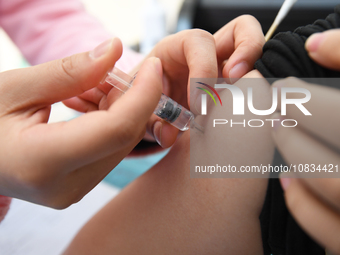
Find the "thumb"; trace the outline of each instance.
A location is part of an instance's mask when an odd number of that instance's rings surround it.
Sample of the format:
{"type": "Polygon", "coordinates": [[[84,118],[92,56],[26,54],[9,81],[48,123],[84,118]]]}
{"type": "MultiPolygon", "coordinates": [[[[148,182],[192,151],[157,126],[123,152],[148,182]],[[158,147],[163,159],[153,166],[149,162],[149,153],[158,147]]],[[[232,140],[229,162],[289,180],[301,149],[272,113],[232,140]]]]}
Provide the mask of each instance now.
{"type": "Polygon", "coordinates": [[[5,92],[10,103],[17,102],[22,108],[34,105],[48,105],[80,94],[98,85],[105,74],[115,63],[120,57],[122,53],[122,46],[121,41],[116,37],[101,44],[92,51],[78,54],[68,57],[32,67],[5,72],[2,77],[4,82],[0,87],[0,93],[5,92]]]}
{"type": "MultiPolygon", "coordinates": [[[[160,60],[156,58],[150,58],[144,62],[132,87],[126,93],[113,103],[107,111],[96,111],[85,114],[73,120],[63,123],[55,123],[48,125],[39,125],[35,126],[33,131],[40,134],[49,134],[44,136],[39,135],[39,143],[46,148],[46,144],[54,144],[49,150],[45,149],[47,155],[59,155],[55,162],[61,161],[66,158],[70,158],[78,164],[83,165],[94,161],[120,151],[128,149],[127,153],[144,137],[146,123],[155,109],[160,98],[162,89],[162,68],[160,60]],[[49,132],[44,132],[40,129],[49,129],[49,132]]],[[[26,140],[27,146],[31,146],[36,141],[30,141],[26,140]]]]}
{"type": "Polygon", "coordinates": [[[340,29],[334,29],[321,33],[316,33],[309,37],[305,44],[305,47],[308,52],[310,57],[316,62],[321,65],[328,68],[340,71],[340,49],[339,45],[340,37],[340,29]]]}

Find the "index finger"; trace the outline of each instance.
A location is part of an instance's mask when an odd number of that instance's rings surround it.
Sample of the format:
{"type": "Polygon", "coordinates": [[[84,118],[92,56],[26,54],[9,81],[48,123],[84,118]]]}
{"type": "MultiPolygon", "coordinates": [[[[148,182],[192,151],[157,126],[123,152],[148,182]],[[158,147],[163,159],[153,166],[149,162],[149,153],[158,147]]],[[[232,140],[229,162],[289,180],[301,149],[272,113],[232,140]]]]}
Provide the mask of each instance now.
{"type": "Polygon", "coordinates": [[[41,158],[49,158],[49,165],[52,161],[51,154],[56,165],[65,164],[63,168],[66,172],[68,167],[74,169],[104,158],[120,151],[126,151],[127,148],[131,150],[142,138],[145,132],[145,126],[149,118],[155,109],[161,95],[161,64],[159,60],[154,58],[150,58],[144,63],[133,87],[127,91],[125,95],[120,98],[106,111],[100,111],[90,112],[68,122],[64,122],[49,124],[39,124],[26,129],[23,135],[26,135],[21,150],[30,152],[32,160],[37,156],[37,152],[41,149],[26,149],[31,147],[38,148],[43,148],[38,156],[41,158]],[[39,134],[38,139],[36,134],[39,134]]]}
{"type": "Polygon", "coordinates": [[[217,77],[217,65],[215,41],[213,36],[209,32],[199,29],[191,29],[182,31],[168,37],[162,41],[160,46],[155,48],[155,56],[159,57],[162,61],[164,70],[166,70],[170,67],[173,68],[177,68],[182,71],[189,67],[189,76],[196,78],[213,78],[217,77]],[[163,43],[164,47],[161,47],[163,43]]]}
{"type": "Polygon", "coordinates": [[[240,78],[252,69],[255,63],[262,55],[262,48],[265,42],[264,36],[262,30],[260,23],[252,16],[248,15],[243,15],[233,20],[219,30],[214,35],[216,46],[217,57],[220,65],[223,61],[228,60],[222,71],[223,77],[228,78],[240,78]]]}
{"type": "MultiPolygon", "coordinates": [[[[155,49],[153,54],[161,59],[165,73],[169,70],[175,71],[175,75],[179,77],[185,73],[185,78],[189,71],[189,75],[187,84],[191,84],[189,82],[190,78],[217,78],[218,73],[215,41],[212,35],[206,31],[198,29],[193,29],[191,30],[185,30],[173,35],[169,36],[160,43],[155,49]]],[[[190,95],[189,86],[187,89],[187,94],[190,95]]],[[[187,101],[190,101],[189,96],[187,101]]]]}

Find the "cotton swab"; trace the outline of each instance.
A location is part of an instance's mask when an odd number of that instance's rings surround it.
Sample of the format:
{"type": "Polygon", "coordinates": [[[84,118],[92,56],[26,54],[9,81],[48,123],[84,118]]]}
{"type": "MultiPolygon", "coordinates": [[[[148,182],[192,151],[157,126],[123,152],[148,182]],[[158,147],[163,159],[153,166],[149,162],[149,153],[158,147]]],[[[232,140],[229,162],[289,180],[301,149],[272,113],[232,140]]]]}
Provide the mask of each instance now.
{"type": "Polygon", "coordinates": [[[280,9],[273,23],[268,31],[265,36],[265,40],[267,41],[271,38],[275,31],[282,21],[286,16],[289,12],[290,10],[297,1],[298,0],[285,0],[280,9]]]}

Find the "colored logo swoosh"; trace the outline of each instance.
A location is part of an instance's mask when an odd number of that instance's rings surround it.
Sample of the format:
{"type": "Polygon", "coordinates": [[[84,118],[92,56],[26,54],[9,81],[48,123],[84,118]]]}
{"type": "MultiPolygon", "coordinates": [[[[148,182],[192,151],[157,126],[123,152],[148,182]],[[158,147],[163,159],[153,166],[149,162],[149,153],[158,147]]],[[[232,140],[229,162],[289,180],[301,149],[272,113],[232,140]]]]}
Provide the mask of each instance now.
{"type": "MultiPolygon", "coordinates": [[[[216,90],[213,87],[206,84],[202,82],[196,82],[199,84],[203,85],[207,87],[212,91],[215,93],[218,98],[221,105],[222,107],[222,102],[220,97],[216,90]]],[[[206,92],[206,93],[210,95],[210,96],[213,100],[215,104],[216,105],[217,105],[216,101],[212,94],[207,90],[199,87],[197,87],[197,88],[202,90],[206,92]]]]}
{"type": "Polygon", "coordinates": [[[217,105],[216,101],[212,94],[206,89],[198,87],[196,88],[200,89],[204,91],[209,95],[210,95],[210,96],[213,100],[215,104],[216,105],[217,105]]]}

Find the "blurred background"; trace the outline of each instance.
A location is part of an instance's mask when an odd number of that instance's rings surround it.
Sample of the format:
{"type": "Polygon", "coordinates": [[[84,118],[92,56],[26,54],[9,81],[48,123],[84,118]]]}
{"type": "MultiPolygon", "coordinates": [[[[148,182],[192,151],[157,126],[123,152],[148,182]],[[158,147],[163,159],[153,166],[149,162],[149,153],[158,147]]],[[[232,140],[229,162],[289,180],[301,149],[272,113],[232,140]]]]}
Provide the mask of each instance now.
{"type": "MultiPolygon", "coordinates": [[[[233,19],[242,14],[250,14],[256,17],[261,23],[264,33],[268,30],[284,0],[167,0],[83,0],[86,9],[103,23],[107,30],[120,37],[124,44],[145,54],[149,52],[156,43],[165,36],[181,30],[193,28],[200,28],[213,33],[233,19]]],[[[293,30],[297,27],[311,23],[317,19],[325,17],[332,12],[337,0],[299,0],[279,27],[276,32],[293,30]]],[[[143,173],[164,156],[165,152],[148,157],[125,160],[104,180],[120,188],[121,188],[143,173]]],[[[4,32],[0,29],[0,71],[28,66],[28,64],[4,32]]],[[[50,122],[68,120],[78,116],[77,112],[68,109],[59,103],[53,106],[50,122]]]]}
{"type": "MultiPolygon", "coordinates": [[[[165,20],[164,27],[164,31],[159,32],[165,35],[185,29],[193,28],[200,28],[208,31],[214,33],[221,27],[236,17],[243,14],[250,14],[256,17],[261,23],[264,33],[268,30],[284,0],[171,0],[82,0],[87,10],[101,21],[107,29],[119,37],[126,44],[137,50],[140,50],[140,45],[145,37],[145,31],[149,31],[152,24],[145,21],[145,16],[154,16],[152,20],[158,20],[159,23],[163,16],[165,20]]],[[[334,6],[339,3],[337,0],[298,0],[298,1],[276,32],[292,30],[297,27],[311,23],[320,18],[324,18],[333,11],[334,6]]],[[[11,42],[4,32],[0,28],[0,71],[21,67],[26,64],[20,53],[11,42]]]]}
{"type": "MultiPolygon", "coordinates": [[[[146,22],[141,22],[145,13],[152,8],[153,11],[160,11],[156,8],[161,7],[162,14],[165,18],[165,28],[168,34],[176,31],[176,24],[178,13],[184,0],[100,0],[82,0],[88,12],[92,14],[104,24],[105,28],[120,38],[124,44],[128,45],[134,48],[139,45],[143,31],[143,24],[146,22]]],[[[18,50],[11,42],[4,32],[0,28],[0,71],[21,67],[27,65],[18,50]]]]}
{"type": "MultiPolygon", "coordinates": [[[[233,19],[242,14],[250,14],[256,17],[261,23],[264,33],[268,30],[284,0],[123,0],[83,0],[85,8],[102,22],[106,28],[121,39],[123,43],[138,51],[146,54],[158,40],[167,35],[184,29],[195,28],[200,28],[213,33],[233,19]]],[[[121,189],[148,169],[165,155],[167,151],[141,158],[127,159],[121,163],[106,177],[104,181],[78,203],[62,211],[58,211],[18,200],[13,200],[10,212],[0,227],[0,254],[26,254],[59,254],[83,224],[97,211],[116,195],[121,189]]],[[[299,0],[279,27],[276,32],[292,30],[299,26],[309,24],[320,18],[325,18],[339,1],[333,0],[299,0]]],[[[4,32],[0,28],[0,71],[4,71],[28,66],[28,64],[4,32]]],[[[78,113],[67,108],[60,103],[53,105],[50,122],[67,121],[80,115],[78,113]]]]}

